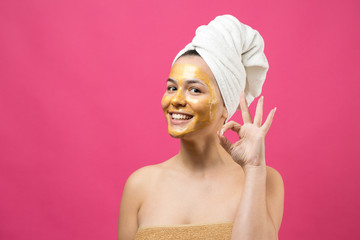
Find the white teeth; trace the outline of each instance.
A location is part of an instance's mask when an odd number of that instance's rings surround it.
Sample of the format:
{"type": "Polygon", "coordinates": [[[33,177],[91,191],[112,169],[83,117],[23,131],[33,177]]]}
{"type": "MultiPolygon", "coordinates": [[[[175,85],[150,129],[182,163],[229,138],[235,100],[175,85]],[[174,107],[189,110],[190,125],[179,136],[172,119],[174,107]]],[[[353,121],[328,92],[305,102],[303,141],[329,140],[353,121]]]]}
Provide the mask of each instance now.
{"type": "Polygon", "coordinates": [[[175,113],[173,113],[172,115],[171,113],[172,119],[177,120],[187,120],[192,118],[192,117],[187,115],[175,113]]]}

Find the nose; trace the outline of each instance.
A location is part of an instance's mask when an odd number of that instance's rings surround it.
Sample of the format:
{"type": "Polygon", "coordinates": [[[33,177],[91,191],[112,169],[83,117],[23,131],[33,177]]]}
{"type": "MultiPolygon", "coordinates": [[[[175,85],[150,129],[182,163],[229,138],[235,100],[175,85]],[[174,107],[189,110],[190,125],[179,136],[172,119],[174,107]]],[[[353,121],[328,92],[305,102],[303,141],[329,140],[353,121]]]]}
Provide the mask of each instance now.
{"type": "Polygon", "coordinates": [[[186,106],[186,97],[185,97],[183,92],[182,91],[180,87],[176,93],[171,100],[171,104],[176,107],[182,106],[182,107],[186,106]]]}

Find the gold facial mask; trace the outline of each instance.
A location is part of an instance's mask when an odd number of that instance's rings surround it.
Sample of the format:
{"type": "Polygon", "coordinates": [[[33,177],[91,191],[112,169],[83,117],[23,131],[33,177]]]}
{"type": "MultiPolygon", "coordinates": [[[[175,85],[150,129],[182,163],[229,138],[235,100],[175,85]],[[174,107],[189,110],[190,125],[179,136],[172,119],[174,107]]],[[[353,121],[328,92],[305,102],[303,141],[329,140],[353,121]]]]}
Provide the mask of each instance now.
{"type": "Polygon", "coordinates": [[[170,135],[174,137],[180,137],[188,133],[194,132],[207,126],[216,119],[216,114],[219,102],[219,100],[216,94],[216,88],[215,83],[213,83],[208,75],[204,72],[200,66],[189,64],[174,64],[169,75],[169,79],[173,80],[176,83],[168,82],[168,88],[177,89],[172,91],[167,90],[162,99],[162,107],[168,123],[168,130],[170,135]],[[176,124],[172,119],[171,112],[176,112],[185,113],[193,116],[191,119],[186,121],[182,124],[176,124]]]}

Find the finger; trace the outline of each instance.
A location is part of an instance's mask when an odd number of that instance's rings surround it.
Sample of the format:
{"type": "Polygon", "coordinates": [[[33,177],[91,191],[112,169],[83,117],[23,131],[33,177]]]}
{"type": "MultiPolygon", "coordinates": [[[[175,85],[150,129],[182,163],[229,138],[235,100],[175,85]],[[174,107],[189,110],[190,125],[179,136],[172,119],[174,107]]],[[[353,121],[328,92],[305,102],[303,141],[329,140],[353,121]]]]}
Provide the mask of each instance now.
{"type": "Polygon", "coordinates": [[[261,127],[263,112],[263,98],[265,97],[261,96],[258,101],[257,104],[254,120],[254,124],[258,126],[259,127],[261,127]]]}
{"type": "Polygon", "coordinates": [[[245,95],[244,91],[243,91],[240,97],[240,106],[242,114],[243,122],[246,123],[252,123],[252,120],[251,115],[248,108],[248,104],[247,104],[245,95]]]}
{"type": "Polygon", "coordinates": [[[225,150],[230,154],[231,154],[231,147],[232,143],[224,136],[219,134],[218,135],[220,142],[220,143],[225,150]]]}
{"type": "Polygon", "coordinates": [[[272,109],[267,117],[266,121],[265,122],[261,128],[266,132],[264,133],[267,133],[270,127],[276,111],[276,107],[273,109],[272,109]]]}
{"type": "Polygon", "coordinates": [[[220,132],[220,134],[222,137],[224,133],[230,129],[238,133],[239,134],[241,128],[241,124],[238,123],[234,121],[229,121],[229,122],[225,124],[222,128],[220,132]]]}

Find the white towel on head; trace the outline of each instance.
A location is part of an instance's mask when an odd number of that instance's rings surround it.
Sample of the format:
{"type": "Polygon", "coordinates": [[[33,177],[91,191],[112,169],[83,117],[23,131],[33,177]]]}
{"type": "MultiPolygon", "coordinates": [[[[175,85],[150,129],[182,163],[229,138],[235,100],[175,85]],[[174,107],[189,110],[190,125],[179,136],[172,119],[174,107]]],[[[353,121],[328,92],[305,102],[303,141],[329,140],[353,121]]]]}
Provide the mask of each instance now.
{"type": "Polygon", "coordinates": [[[228,113],[227,122],[235,112],[240,109],[239,105],[240,101],[240,93],[244,90],[248,106],[253,100],[260,95],[267,71],[269,67],[264,51],[264,42],[262,37],[257,31],[242,23],[236,17],[229,15],[223,15],[217,17],[207,25],[198,27],[192,42],[179,52],[175,58],[173,63],[188,50],[196,50],[210,68],[216,80],[228,113]]]}

